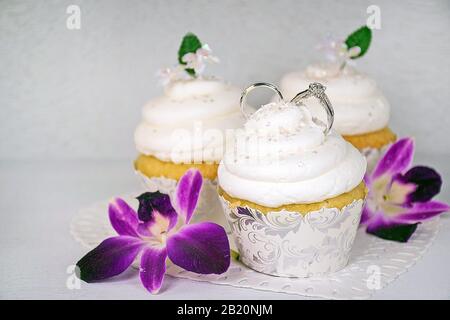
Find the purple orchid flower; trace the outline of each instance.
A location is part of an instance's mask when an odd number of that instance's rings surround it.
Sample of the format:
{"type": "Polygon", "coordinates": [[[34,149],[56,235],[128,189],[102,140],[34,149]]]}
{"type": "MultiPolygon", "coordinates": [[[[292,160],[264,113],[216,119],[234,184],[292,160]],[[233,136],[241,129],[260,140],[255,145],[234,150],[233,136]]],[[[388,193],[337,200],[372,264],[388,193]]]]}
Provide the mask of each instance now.
{"type": "Polygon", "coordinates": [[[421,221],[429,219],[449,210],[448,204],[430,200],[440,192],[442,181],[440,176],[434,169],[423,166],[416,166],[409,169],[414,153],[414,141],[410,138],[403,138],[393,144],[379,161],[373,171],[365,176],[365,182],[369,190],[367,200],[362,213],[361,223],[367,226],[367,232],[385,239],[406,242],[414,232],[421,221]]]}
{"type": "Polygon", "coordinates": [[[166,259],[168,258],[175,264],[189,271],[202,274],[220,274],[225,272],[230,264],[230,247],[225,230],[215,223],[205,222],[189,224],[197,204],[203,180],[199,171],[192,169],[185,173],[178,183],[174,199],[174,209],[168,195],[157,192],[148,192],[136,197],[139,201],[139,208],[137,213],[124,200],[117,198],[109,207],[109,218],[112,226],[119,235],[105,240],[98,246],[88,253],[77,263],[80,273],[80,278],[87,282],[94,282],[115,276],[125,271],[139,255],[140,259],[140,278],[146,289],[152,293],[157,293],[161,287],[166,269],[166,259]]]}

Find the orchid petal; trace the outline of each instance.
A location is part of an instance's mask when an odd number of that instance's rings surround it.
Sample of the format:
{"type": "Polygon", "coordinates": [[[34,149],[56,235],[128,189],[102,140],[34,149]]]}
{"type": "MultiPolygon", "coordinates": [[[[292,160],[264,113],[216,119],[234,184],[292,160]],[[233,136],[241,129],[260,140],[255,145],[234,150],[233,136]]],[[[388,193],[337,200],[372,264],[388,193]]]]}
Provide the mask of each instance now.
{"type": "Polygon", "coordinates": [[[163,220],[168,221],[167,229],[166,232],[170,230],[177,224],[178,216],[176,212],[171,203],[169,196],[165,194],[158,192],[148,192],[144,193],[137,197],[139,201],[138,215],[140,220],[144,222],[149,222],[152,226],[154,223],[158,223],[162,221],[160,218],[163,218],[163,220]]]}
{"type": "Polygon", "coordinates": [[[159,247],[145,247],[141,258],[140,271],[140,275],[141,281],[144,286],[147,290],[153,294],[157,294],[162,285],[166,268],[167,251],[165,247],[157,248],[159,247]]]}
{"type": "Polygon", "coordinates": [[[366,172],[366,173],[363,178],[363,180],[367,187],[370,189],[371,188],[369,188],[372,182],[371,176],[370,174],[366,172]]]}
{"type": "Polygon", "coordinates": [[[363,208],[361,217],[360,224],[367,224],[372,218],[374,216],[374,212],[370,209],[368,205],[366,204],[363,208]]]}
{"type": "Polygon", "coordinates": [[[410,224],[400,223],[394,219],[390,219],[382,214],[381,212],[377,212],[371,220],[368,225],[366,231],[368,233],[376,236],[383,239],[388,240],[400,242],[407,242],[412,235],[415,231],[418,223],[414,224],[410,224]]]}
{"type": "Polygon", "coordinates": [[[432,218],[442,213],[450,210],[450,208],[447,204],[436,201],[429,201],[427,202],[421,202],[413,203],[411,207],[405,209],[402,213],[395,217],[395,220],[400,222],[412,224],[418,222],[432,218]]]}
{"type": "Polygon", "coordinates": [[[138,238],[126,236],[118,236],[116,237],[108,238],[95,248],[89,252],[81,259],[76,263],[80,271],[80,279],[87,282],[91,282],[106,279],[118,275],[127,269],[134,260],[144,245],[144,243],[138,238]]]}
{"type": "Polygon", "coordinates": [[[112,226],[116,232],[120,235],[138,237],[137,230],[139,222],[138,220],[136,211],[129,206],[125,201],[117,197],[114,202],[109,204],[109,219],[112,226]]]}
{"type": "Polygon", "coordinates": [[[372,215],[371,219],[366,223],[367,225],[367,229],[366,229],[368,233],[373,233],[379,230],[379,229],[386,228],[393,226],[395,223],[389,220],[385,217],[383,215],[381,212],[373,212],[372,215]]]}
{"type": "Polygon", "coordinates": [[[400,173],[408,168],[412,161],[414,152],[414,143],[413,139],[409,138],[403,138],[394,143],[386,152],[382,158],[378,162],[372,174],[372,180],[386,174],[391,175],[391,176],[400,173]]]}
{"type": "Polygon", "coordinates": [[[428,167],[422,166],[415,166],[406,172],[404,175],[400,175],[397,179],[403,182],[415,184],[417,186],[413,192],[408,195],[408,202],[425,202],[430,200],[436,195],[440,192],[441,188],[442,182],[441,176],[433,169],[428,167]]]}
{"type": "Polygon", "coordinates": [[[227,236],[225,230],[220,226],[214,223],[205,222],[183,226],[177,233],[168,238],[167,243],[167,250],[169,258],[172,262],[186,270],[201,274],[220,274],[225,272],[228,268],[230,264],[230,248],[227,236]]]}
{"type": "Polygon", "coordinates": [[[188,224],[192,216],[197,205],[198,200],[200,193],[203,181],[201,173],[197,170],[193,169],[190,169],[182,176],[178,183],[177,188],[175,194],[175,205],[179,214],[184,217],[185,223],[188,224]]]}
{"type": "Polygon", "coordinates": [[[418,223],[414,224],[398,224],[387,227],[369,231],[369,229],[367,232],[376,236],[383,239],[388,240],[400,242],[407,242],[412,235],[416,231],[418,223]]]}

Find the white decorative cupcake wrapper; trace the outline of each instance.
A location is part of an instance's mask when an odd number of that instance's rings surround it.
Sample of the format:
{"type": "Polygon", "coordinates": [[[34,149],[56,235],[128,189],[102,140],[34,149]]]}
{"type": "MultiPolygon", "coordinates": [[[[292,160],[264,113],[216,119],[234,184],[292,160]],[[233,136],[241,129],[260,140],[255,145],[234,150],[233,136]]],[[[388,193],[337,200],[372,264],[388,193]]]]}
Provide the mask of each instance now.
{"type": "Polygon", "coordinates": [[[220,197],[226,217],[230,225],[233,237],[240,254],[240,260],[254,270],[272,275],[287,277],[305,277],[320,276],[338,271],[347,265],[350,253],[360,220],[362,207],[364,202],[362,199],[355,201],[341,209],[335,208],[325,208],[307,213],[304,217],[301,213],[282,210],[274,212],[263,213],[258,210],[248,207],[234,207],[224,198],[220,197]]]}
{"type": "MultiPolygon", "coordinates": [[[[217,193],[217,180],[210,180],[204,178],[201,192],[195,212],[192,218],[192,222],[209,221],[217,223],[223,226],[229,232],[229,227],[227,222],[221,211],[222,211],[219,199],[217,193]]],[[[150,178],[146,176],[138,171],[136,171],[137,175],[141,178],[145,189],[151,192],[159,191],[168,194],[172,199],[176,189],[177,181],[178,180],[161,177],[154,177],[150,178]]]]}
{"type": "MultiPolygon", "coordinates": [[[[171,276],[215,284],[300,295],[336,299],[366,299],[392,282],[414,265],[423,255],[437,234],[439,226],[439,218],[420,224],[408,243],[401,243],[383,240],[367,234],[362,228],[358,230],[348,265],[341,270],[326,276],[305,278],[290,278],[269,276],[246,267],[240,262],[232,260],[229,270],[225,273],[220,275],[204,275],[188,272],[169,262],[167,266],[167,274],[171,276]]],[[[117,235],[109,223],[107,211],[109,200],[104,200],[82,209],[73,219],[70,226],[70,232],[76,241],[88,249],[92,249],[105,239],[117,235]]],[[[128,195],[118,195],[136,209],[137,203],[135,198],[139,193],[135,192],[128,195]]],[[[140,281],[137,274],[135,280],[140,281]]]]}

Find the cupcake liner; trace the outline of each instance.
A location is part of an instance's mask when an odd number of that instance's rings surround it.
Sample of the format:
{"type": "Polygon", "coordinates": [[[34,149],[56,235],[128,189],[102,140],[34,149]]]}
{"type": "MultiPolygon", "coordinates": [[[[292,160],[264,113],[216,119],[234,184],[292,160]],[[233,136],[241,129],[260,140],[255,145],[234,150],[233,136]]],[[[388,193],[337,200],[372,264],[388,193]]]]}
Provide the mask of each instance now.
{"type": "MultiPolygon", "coordinates": [[[[217,179],[212,180],[204,178],[202,187],[196,210],[192,218],[192,223],[203,221],[209,221],[217,223],[223,226],[227,230],[229,230],[228,223],[223,215],[219,199],[217,193],[217,179]]],[[[158,191],[169,195],[172,199],[176,190],[177,180],[161,177],[148,177],[137,170],[136,173],[140,178],[146,190],[152,192],[158,191]]]]}
{"type": "Polygon", "coordinates": [[[304,216],[297,212],[292,212],[283,210],[265,213],[247,206],[232,206],[230,202],[221,196],[219,196],[227,220],[230,225],[232,234],[240,254],[239,259],[242,263],[255,270],[267,274],[284,277],[311,277],[324,275],[338,271],[347,265],[360,220],[364,199],[355,200],[341,209],[335,208],[323,208],[317,211],[311,211],[304,216]]]}
{"type": "Polygon", "coordinates": [[[363,154],[367,161],[367,172],[371,172],[374,168],[376,164],[381,157],[385,152],[392,144],[388,144],[379,149],[377,148],[368,147],[366,148],[360,149],[360,152],[363,154]]]}

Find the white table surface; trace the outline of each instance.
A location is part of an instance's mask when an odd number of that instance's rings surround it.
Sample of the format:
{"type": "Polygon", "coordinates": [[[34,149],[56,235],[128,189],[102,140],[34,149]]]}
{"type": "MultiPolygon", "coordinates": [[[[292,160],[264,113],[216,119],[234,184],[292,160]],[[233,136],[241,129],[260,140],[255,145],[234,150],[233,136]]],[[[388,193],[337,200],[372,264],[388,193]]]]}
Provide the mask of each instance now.
{"type": "MultiPolygon", "coordinates": [[[[302,296],[223,286],[166,277],[162,291],[156,296],[149,295],[141,285],[135,270],[131,269],[119,276],[104,283],[90,284],[82,283],[80,289],[71,290],[66,287],[67,269],[86,253],[86,249],[73,240],[69,232],[69,223],[79,209],[99,200],[107,199],[112,196],[139,189],[139,182],[133,172],[130,161],[61,160],[57,161],[0,161],[0,298],[7,299],[217,299],[305,299],[302,296]]],[[[441,228],[434,243],[422,259],[412,268],[387,287],[377,292],[373,297],[380,299],[450,299],[450,276],[448,270],[450,262],[450,217],[446,214],[442,218],[441,228]]],[[[441,173],[444,179],[444,187],[437,199],[450,202],[450,164],[448,156],[428,156],[417,157],[415,163],[433,166],[441,173]]]]}

